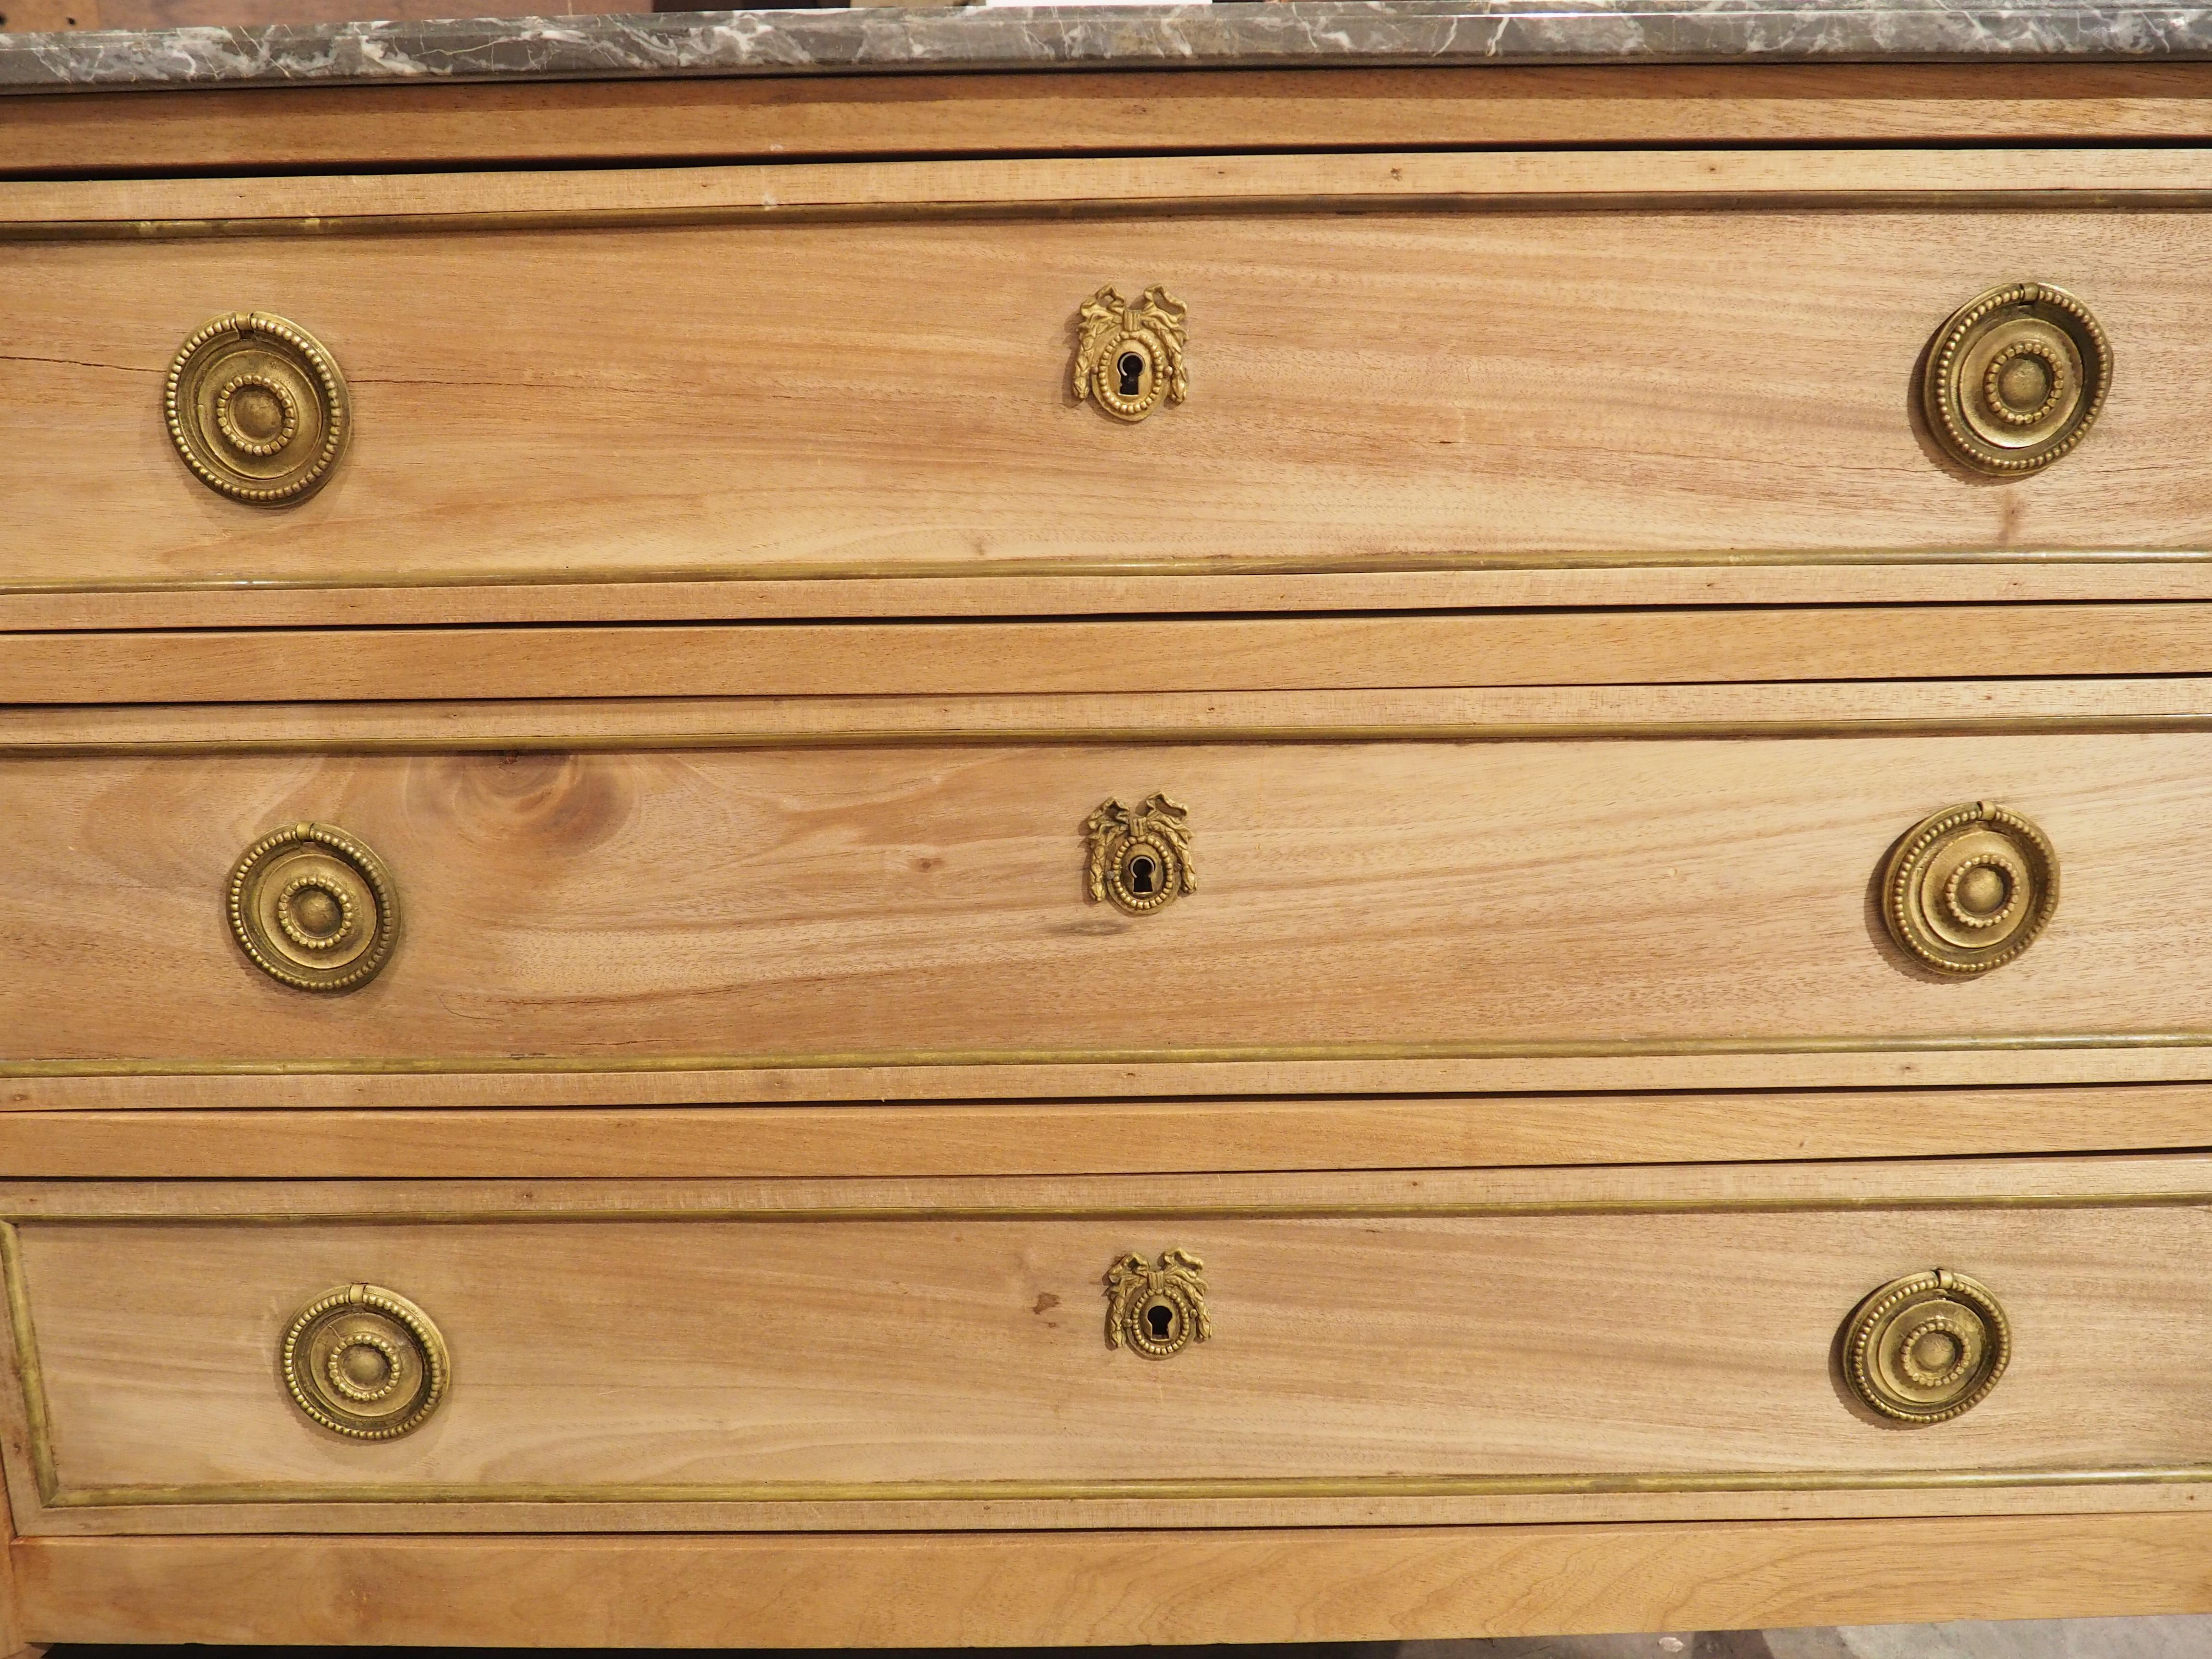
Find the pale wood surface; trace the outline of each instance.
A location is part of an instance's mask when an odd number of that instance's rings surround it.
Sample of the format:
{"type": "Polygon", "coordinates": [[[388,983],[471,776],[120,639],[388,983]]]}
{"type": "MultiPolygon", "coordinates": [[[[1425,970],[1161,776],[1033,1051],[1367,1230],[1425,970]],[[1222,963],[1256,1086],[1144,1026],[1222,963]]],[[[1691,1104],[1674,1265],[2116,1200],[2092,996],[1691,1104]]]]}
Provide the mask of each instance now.
{"type": "MultiPolygon", "coordinates": [[[[200,705],[0,705],[0,754],[9,757],[246,753],[370,754],[558,751],[1030,741],[1068,744],[1128,742],[1370,740],[2014,734],[2192,731],[2212,723],[2212,680],[2193,676],[2117,677],[2075,680],[1747,683],[1341,690],[1325,692],[1144,691],[948,696],[691,697],[200,705]]],[[[1311,674],[1291,652],[1290,672],[1311,674]]]]}
{"type": "MultiPolygon", "coordinates": [[[[532,1068],[544,1057],[617,1068],[721,1057],[749,1065],[1393,1060],[1815,1050],[2147,1036],[2200,1030],[2211,988],[2197,944],[2212,923],[2197,827],[2212,735],[2106,735],[1653,743],[906,749],[489,757],[124,758],[19,763],[0,775],[0,807],[16,828],[0,849],[0,1026],[9,1064],[400,1062],[532,1068]],[[2004,801],[2041,824],[2064,865],[2057,921],[2018,963],[1962,983],[1910,970],[1887,944],[1869,890],[1887,848],[1923,816],[1963,799],[2004,801]],[[228,936],[220,901],[234,857],[270,828],[313,818],[342,824],[382,854],[403,895],[403,941],[381,977],[342,999],[305,996],[260,975],[228,936]],[[1083,819],[1109,795],[1133,802],[1159,789],[1190,807],[1199,891],[1145,919],[1085,902],[1083,819]]],[[[1875,1071],[1859,1082],[1936,1080],[1875,1071]]]]}
{"type": "MultiPolygon", "coordinates": [[[[2203,546],[2212,488],[2194,459],[2206,414],[2187,365],[2212,323],[2192,214],[1776,210],[1755,212],[1255,214],[1252,216],[699,227],[587,232],[21,244],[0,257],[15,293],[0,350],[0,444],[26,489],[0,573],[6,586],[309,577],[338,583],[528,574],[947,572],[979,562],[1043,561],[1079,569],[1321,557],[1359,562],[1562,550],[2191,549],[2203,546]],[[1909,415],[1915,361],[1947,313],[2003,272],[1984,252],[1995,228],[2033,240],[2039,274],[2082,293],[2112,332],[2123,365],[2097,432],[2059,467],[2014,484],[1969,483],[1929,456],[1909,415]],[[170,353],[192,327],[241,305],[279,311],[320,333],[353,380],[356,442],[320,495],[282,514],[225,503],[188,479],[153,415],[170,353]],[[1127,429],[1073,403],[1066,386],[1074,307],[1104,281],[1166,283],[1192,306],[1192,401],[1127,429]]],[[[1330,183],[1343,192],[1516,187],[1553,200],[1614,177],[1648,197],[1673,166],[1680,188],[1802,191],[1823,167],[1860,191],[1900,187],[1931,167],[1957,187],[2118,178],[2212,184],[2193,151],[2136,156],[1356,157],[1054,164],[1035,189],[1097,191],[1194,190],[1193,168],[1292,195],[1330,183]]],[[[6,185],[8,214],[346,206],[344,180],[6,185]]],[[[500,189],[533,201],[758,198],[769,169],[720,169],[706,179],[501,175],[500,189]]],[[[365,179],[349,200],[362,212],[449,189],[456,204],[482,198],[471,180],[365,179]]],[[[893,198],[929,180],[821,167],[817,191],[893,198]]],[[[1011,163],[937,164],[939,191],[1006,192],[1011,163]]]]}
{"type": "MultiPolygon", "coordinates": [[[[1414,209],[1676,205],[1892,207],[1911,202],[1966,210],[2025,207],[2196,206],[2212,185],[2205,159],[2188,149],[2026,147],[1998,149],[1521,151],[1413,150],[1397,153],[933,160],[675,167],[14,181],[0,184],[0,241],[112,234],[125,240],[264,234],[314,238],[400,228],[526,228],[548,221],[626,228],[665,222],[808,222],[817,211],[883,222],[982,210],[1024,218],[1045,212],[1102,212],[1142,225],[1158,210],[1293,215],[1414,209]]],[[[1130,234],[1085,226],[1092,236],[1127,241],[1130,234]]]]}
{"type": "Polygon", "coordinates": [[[2212,86],[2197,64],[2019,64],[1995,61],[1978,65],[1763,65],[1291,70],[808,76],[567,84],[404,86],[13,97],[0,104],[0,173],[302,167],[904,154],[1082,153],[1270,148],[1641,143],[2151,141],[2200,137],[2212,86]]]}
{"type": "Polygon", "coordinates": [[[566,1062],[526,1057],[391,1065],[371,1060],[0,1062],[0,1110],[406,1109],[915,1101],[1018,1101],[1139,1094],[1147,1098],[1613,1091],[2106,1085],[2212,1081],[2212,1047],[2203,1032],[2070,1036],[2053,1040],[1948,1038],[1839,1040],[1777,1046],[1758,1039],[1655,1053],[1636,1042],[1581,1048],[1469,1044],[1465,1053],[1408,1058],[1394,1051],[1330,1058],[1144,1058],[879,1063],[848,1057],[771,1064],[690,1057],[640,1066],[614,1059],[566,1062]]]}
{"type": "Polygon", "coordinates": [[[205,1110],[0,1112],[0,1176],[66,1177],[750,1176],[1132,1173],[1980,1154],[2200,1146],[2212,1142],[2212,1090],[2196,1085],[1990,1090],[1970,1089],[1292,1100],[1071,1101],[714,1108],[392,1110],[209,1111],[205,1110]]]}
{"type": "Polygon", "coordinates": [[[147,587],[0,591],[0,632],[78,629],[665,622],[811,619],[846,617],[961,617],[1197,613],[1431,611],[1472,608],[1717,605],[1970,604],[2212,599],[2212,559],[2186,552],[2040,555],[1810,553],[1740,561],[1728,554],[1637,556],[1531,555],[1531,560],[1468,558],[1466,568],[1189,574],[1170,563],[1116,574],[1038,574],[1030,565],[969,575],[566,581],[531,577],[361,586],[319,586],[314,579],[147,587]]]}
{"type": "Polygon", "coordinates": [[[278,696],[322,700],[843,696],[1200,691],[1967,678],[1996,668],[2013,677],[2196,674],[2212,664],[2212,605],[1816,606],[1769,611],[1680,610],[1146,621],[940,622],[682,625],[629,629],[350,629],[324,633],[276,629],[0,635],[0,702],[24,704],[254,702],[278,696]]]}
{"type": "Polygon", "coordinates": [[[2212,1516],[2165,1515],[1650,1526],[1102,1533],[1030,1536],[480,1539],[172,1539],[28,1541],[21,1547],[33,1632],[87,1641],[505,1643],[700,1645],[1013,1645],[1377,1639],[1641,1629],[1749,1628],[1881,1620],[2002,1618],[2212,1610],[2212,1516]]]}
{"type": "Polygon", "coordinates": [[[1008,1509],[1115,1499],[1122,1519],[1170,1525],[1209,1498],[1273,1498],[1284,1520],[1388,1520],[1364,1498],[1456,1498],[1459,1518],[1516,1514],[1484,1500],[1483,1482],[1564,1487],[1577,1516],[1652,1513],[1634,1487],[1671,1475],[1715,1486],[1708,1512],[1778,1513],[1767,1488],[1884,1486],[1891,1510],[1915,1507],[1915,1487],[1973,1472],[1975,1506],[2005,1507],[2010,1485],[2065,1488],[2040,1500],[2102,1508],[2095,1480],[2199,1470],[2207,1313],[2190,1268],[2212,1223],[2212,1160],[2170,1158],[1980,1164],[982,1182],[561,1184],[557,1192],[495,1183],[22,1188],[4,1196],[15,1224],[55,1476],[25,1530],[143,1527],[133,1504],[165,1506],[155,1526],[283,1530],[549,1525],[533,1503],[598,1500],[598,1514],[550,1524],[671,1525],[784,1526],[951,1525],[965,1499],[996,1500],[972,1524],[1021,1524],[1008,1509]],[[2017,1354],[1999,1389],[1967,1417],[1925,1432],[1899,1431],[1849,1407],[1832,1374],[1834,1332],[1863,1295],[1895,1274],[1942,1263],[1976,1274],[2005,1302],[2017,1354]],[[386,1447],[339,1441],[301,1419],[269,1375],[286,1317],[334,1283],[387,1284],[428,1309],[453,1351],[454,1391],[426,1429],[386,1447]],[[1204,1258],[1215,1338],[1157,1364],[1106,1347],[1098,1278],[1107,1262],[1175,1244],[1204,1258]],[[433,1502],[436,1511],[330,1507],[345,1499],[433,1502]]]}

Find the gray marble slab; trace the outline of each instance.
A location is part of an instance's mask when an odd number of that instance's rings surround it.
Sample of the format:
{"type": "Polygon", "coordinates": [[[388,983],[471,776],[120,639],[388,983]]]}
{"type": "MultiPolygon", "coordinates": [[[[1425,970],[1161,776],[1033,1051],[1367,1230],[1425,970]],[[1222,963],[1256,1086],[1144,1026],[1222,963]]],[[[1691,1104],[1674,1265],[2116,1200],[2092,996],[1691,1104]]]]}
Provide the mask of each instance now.
{"type": "Polygon", "coordinates": [[[0,93],[99,88],[1082,68],[1859,61],[2212,59],[2212,3],[2075,3],[2070,0],[1267,0],[1260,3],[714,12],[0,35],[0,93]]]}

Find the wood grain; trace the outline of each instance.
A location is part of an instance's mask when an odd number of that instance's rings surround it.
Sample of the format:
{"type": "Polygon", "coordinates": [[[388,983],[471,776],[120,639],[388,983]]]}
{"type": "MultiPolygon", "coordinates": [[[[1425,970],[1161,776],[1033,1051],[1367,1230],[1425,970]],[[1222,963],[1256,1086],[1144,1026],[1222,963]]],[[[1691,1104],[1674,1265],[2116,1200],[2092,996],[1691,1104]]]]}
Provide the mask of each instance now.
{"type": "Polygon", "coordinates": [[[800,1176],[1146,1173],[1993,1154],[2200,1146],[2212,1142],[2212,1088],[2201,1084],[2108,1087],[1672,1093],[1406,1098],[928,1103],[705,1108],[395,1110],[100,1110],[0,1112],[0,1176],[15,1178],[800,1176]]]}
{"type": "Polygon", "coordinates": [[[606,580],[516,580],[328,586],[308,576],[292,580],[142,588],[114,587],[0,590],[0,632],[200,628],[394,626],[1063,616],[1751,605],[1978,604],[2212,600],[2212,560],[2185,552],[2166,556],[1880,555],[1861,562],[1846,554],[1777,555],[1771,562],[1705,554],[1616,562],[1605,556],[1540,556],[1534,563],[1469,558],[1465,568],[1189,574],[1169,568],[1103,576],[1001,568],[988,574],[868,577],[606,580]]]}
{"type": "Polygon", "coordinates": [[[31,1629],[44,1639],[126,1642],[595,1643],[606,1645],[918,1646],[1351,1640],[2212,1611],[2212,1516],[2171,1515],[1703,1525],[1108,1533],[995,1536],[32,1540],[21,1547],[31,1629]]]}
{"type": "Polygon", "coordinates": [[[0,702],[33,705],[326,701],[798,696],[860,697],[1390,688],[1970,678],[1995,666],[2020,678],[2202,674],[2212,663],[2212,605],[1869,606],[1188,620],[672,625],[638,628],[190,630],[0,635],[0,702]]]}
{"type": "Polygon", "coordinates": [[[2150,141],[2199,137],[2212,89],[2200,64],[1978,64],[1639,66],[1382,70],[1081,72],[777,77],[532,85],[467,84],[14,96],[0,106],[0,174],[537,163],[824,155],[1183,151],[1476,145],[2150,141]]]}
{"type": "Polygon", "coordinates": [[[1432,1519],[1512,1518],[1489,1500],[1565,1496],[1581,1519],[1643,1516],[1644,1487],[1700,1489],[1713,1512],[1778,1513],[1776,1492],[1882,1488],[1893,1511],[1917,1489],[1968,1477],[2001,1509],[2012,1488],[2064,1488],[2084,1510],[2148,1473],[2203,1479],[2196,1430],[2212,1397],[2200,1356],[2212,1314],[2190,1268],[2212,1226],[2212,1161],[2191,1158],[1979,1165],[931,1182],[502,1186],[65,1188],[11,1193],[55,1476],[24,1528],[138,1529],[143,1504],[192,1531],[538,1528],[544,1502],[594,1503],[607,1528],[945,1526],[970,1498],[974,1525],[1009,1525],[1017,1503],[1079,1526],[1091,1498],[1115,1503],[1105,1522],[1188,1523],[1213,1499],[1272,1498],[1285,1522],[1376,1520],[1364,1500],[1431,1499],[1432,1519]],[[1834,1332],[1868,1290],[1936,1261],[1973,1273],[2003,1299],[2018,1351],[1998,1390],[1964,1419],[1908,1435],[1857,1415],[1832,1378],[1834,1332]],[[300,1418],[268,1371],[287,1316],[334,1283],[387,1283],[430,1311],[455,1355],[453,1394],[423,1431],[386,1447],[341,1442],[300,1418]],[[1214,1338],[1156,1364],[1104,1344],[1098,1275],[1121,1254],[1176,1245],[1204,1258],[1214,1338]],[[2110,1386],[2113,1355],[2125,1354],[2129,1388],[2110,1386]]]}
{"type": "MultiPolygon", "coordinates": [[[[0,252],[17,304],[0,331],[0,441],[27,482],[0,574],[8,587],[307,579],[338,586],[563,575],[962,575],[969,565],[1116,572],[1574,553],[2166,550],[2203,548],[2212,501],[2197,437],[2212,414],[2186,366],[2212,325],[2191,213],[1893,211],[1332,214],[979,223],[787,224],[567,232],[15,245],[0,252]],[[1910,416],[1916,359],[1950,308],[1995,280],[1983,251],[1994,228],[2033,240],[2039,273],[2085,295],[2118,343],[2123,367],[2096,432],[2058,468],[2013,484],[1969,483],[1930,457],[1910,416]],[[356,389],[356,441],[330,486],[300,507],[271,514],[221,501],[188,478],[154,416],[170,354],[191,328],[243,304],[278,311],[319,333],[356,389]],[[1166,283],[1192,307],[1193,400],[1127,429],[1068,398],[1073,310],[1105,280],[1166,283]],[[954,446],[927,394],[955,364],[954,446]],[[1777,358],[1780,341],[1821,373],[1798,375],[1777,358]]],[[[1309,188],[1293,158],[1246,161],[1269,189],[1309,188]]],[[[220,186],[318,200],[318,181],[246,181],[220,186]]],[[[2212,181],[2190,152],[2161,152],[2158,175],[2212,181]]],[[[1802,188],[1787,158],[1759,158],[1777,191],[1802,188]]],[[[1862,190],[1905,162],[1860,157],[1862,190]]],[[[105,211],[148,206],[134,183],[105,211]]]]}
{"type": "Polygon", "coordinates": [[[2212,680],[2196,676],[2115,677],[2080,680],[1785,682],[1290,692],[1109,692],[1029,696],[576,699],[215,705],[0,705],[0,756],[17,758],[106,755],[507,753],[1040,742],[1060,745],[1218,741],[1631,739],[1815,736],[2065,734],[2191,731],[2212,726],[2212,680]]]}
{"type": "Polygon", "coordinates": [[[0,241],[110,236],[129,241],[259,234],[318,238],[398,229],[524,230],[551,223],[624,229],[647,224],[812,222],[816,215],[871,222],[982,213],[1018,218],[1073,211],[1141,222],[1158,212],[1312,214],[1516,208],[1884,206],[2145,208],[2198,205],[2212,185],[2203,158],[2185,149],[2104,148],[1887,150],[1444,151],[944,160],[650,168],[30,181],[0,184],[0,241]]]}
{"type": "MultiPolygon", "coordinates": [[[[0,1024],[9,1064],[289,1066],[352,1061],[414,1070],[794,1066],[1049,1062],[1097,1067],[1126,1093],[1149,1062],[1369,1061],[1384,1068],[1352,1089],[1623,1086],[1572,1080],[1456,1085],[1385,1081],[1403,1061],[1828,1052],[1924,1047],[2148,1041],[2200,1029],[2211,989],[2197,943],[2212,926],[2198,829],[2212,734],[1674,742],[929,748],[557,755],[106,759],[15,763],[1,774],[0,1024]],[[1923,978],[1892,954],[1868,891],[1893,839],[1957,799],[2004,801],[2040,823],[2063,860],[2065,896],[2051,931],[2015,964],[1964,983],[1923,978]],[[405,904],[400,953],[378,981],[339,1000],[302,995],[266,980],[229,939],[219,902],[234,859],[270,827],[314,818],[344,825],[389,863],[405,904]],[[1130,918],[1084,899],[1084,817],[1109,795],[1134,801],[1158,789],[1191,806],[1199,890],[1155,917],[1130,918]]],[[[2072,1081],[2057,1056],[2025,1054],[2026,1076],[1841,1075],[1837,1083],[2072,1081]]],[[[1707,1085],[1794,1080],[1708,1077],[1707,1085]]]]}

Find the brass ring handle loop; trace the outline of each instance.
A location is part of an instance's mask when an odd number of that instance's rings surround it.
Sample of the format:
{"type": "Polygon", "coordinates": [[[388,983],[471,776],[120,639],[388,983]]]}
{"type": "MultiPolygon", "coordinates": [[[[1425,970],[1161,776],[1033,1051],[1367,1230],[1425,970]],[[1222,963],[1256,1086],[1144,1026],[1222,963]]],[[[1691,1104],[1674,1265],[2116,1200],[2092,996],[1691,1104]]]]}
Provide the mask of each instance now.
{"type": "Polygon", "coordinates": [[[329,350],[299,325],[268,313],[250,311],[216,318],[185,340],[171,364],[164,392],[165,416],[171,442],[194,476],[215,492],[246,504],[279,507],[302,500],[325,482],[350,436],[349,392],[329,350]]]}
{"type": "Polygon", "coordinates": [[[1897,945],[1925,967],[1960,976],[1987,972],[2012,960],[2032,945],[2054,915],[2059,896],[2059,863],[2054,848],[2039,829],[2021,814],[1981,801],[1954,805],[1924,819],[1899,840],[1884,865],[1880,884],[1885,926],[1897,945]]]}
{"type": "Polygon", "coordinates": [[[1853,1393],[1871,1409],[1895,1421],[1917,1425],[1942,1422],[1962,1414],[1984,1399],[2001,1378],[2011,1358],[2012,1340],[2008,1321],[1992,1292],[1973,1279],[1941,1268],[1895,1279],[1872,1292],[1846,1319],[1841,1339],[1844,1376],[1853,1393]]]}
{"type": "Polygon", "coordinates": [[[1109,1348],[1127,1347],[1145,1358],[1164,1360],[1193,1343],[1207,1341],[1212,1334],[1201,1261],[1187,1251],[1172,1248],[1162,1252],[1152,1266],[1133,1252],[1117,1260],[1109,1270],[1103,1280],[1107,1299],[1106,1339],[1109,1348]]]}
{"type": "Polygon", "coordinates": [[[1922,387],[1923,407],[1931,437],[1954,462],[1976,471],[1999,477],[2021,475],[2051,465],[2078,446],[2102,410],[2112,374],[2112,345],[2094,317],[2079,298],[2048,284],[2026,281],[1990,289],[1963,306],[1940,328],[1929,348],[1922,387]]]}
{"type": "Polygon", "coordinates": [[[396,888],[381,860],[364,843],[336,826],[305,822],[270,833],[249,848],[234,868],[228,888],[228,914],[233,934],[252,963],[279,982],[300,990],[337,994],[356,988],[375,976],[389,960],[398,939],[399,910],[396,888]]]}
{"type": "Polygon", "coordinates": [[[279,1358],[287,1391],[299,1409],[321,1426],[349,1438],[374,1442],[398,1438],[420,1427],[441,1404],[450,1382],[451,1364],[447,1346],[435,1324],[418,1305],[395,1291],[374,1285],[357,1284],[337,1287],[303,1307],[287,1325],[279,1358]]]}

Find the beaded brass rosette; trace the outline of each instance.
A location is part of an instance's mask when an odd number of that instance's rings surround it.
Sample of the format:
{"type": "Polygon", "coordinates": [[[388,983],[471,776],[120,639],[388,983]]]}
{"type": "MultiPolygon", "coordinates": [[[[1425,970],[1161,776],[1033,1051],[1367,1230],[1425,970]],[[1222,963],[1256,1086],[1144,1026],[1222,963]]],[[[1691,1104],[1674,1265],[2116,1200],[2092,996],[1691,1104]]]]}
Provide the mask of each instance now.
{"type": "Polygon", "coordinates": [[[326,1429],[351,1438],[376,1441],[398,1438],[422,1425],[442,1402],[450,1381],[450,1359],[441,1334],[424,1310],[405,1297],[380,1286],[357,1283],[332,1290],[301,1310],[287,1328],[279,1356],[287,1391],[303,1413],[326,1429]]]}
{"type": "Polygon", "coordinates": [[[351,427],[349,390],[332,356],[307,331],[283,318],[252,311],[210,320],[185,341],[171,365],[165,388],[165,416],[171,441],[192,473],[210,489],[234,501],[258,506],[282,506],[301,501],[325,483],[346,446],[351,427]]]}
{"type": "Polygon", "coordinates": [[[228,889],[228,914],[234,935],[253,964],[282,983],[302,990],[325,993],[346,992],[368,982],[388,962],[398,934],[398,902],[392,881],[382,861],[364,843],[335,826],[305,822],[272,833],[251,847],[234,868],[228,889]]]}
{"type": "Polygon", "coordinates": [[[2051,842],[2034,824],[2016,811],[1989,803],[1966,803],[1924,818],[1899,841],[1883,867],[1881,890],[1885,924],[1895,943],[1924,965],[1947,974],[1972,975],[1988,971],[2015,958],[2038,938],[2055,913],[2059,896],[2058,860],[2051,842]]]}
{"type": "Polygon", "coordinates": [[[1843,1370],[1854,1393],[1870,1408],[1896,1421],[1918,1425],[1941,1422],[1961,1414],[1984,1399],[2003,1375],[2012,1351],[2008,1321],[1990,1290],[1972,1279],[1941,1268],[1896,1279],[1873,1292],[1849,1317],[1843,1335],[1843,1370]]]}
{"type": "Polygon", "coordinates": [[[2103,408],[2112,372],[2112,349],[2102,329],[2083,302],[2064,290],[2035,282],[1993,288],[1960,307],[1938,331],[1929,349],[1923,385],[1923,407],[1930,435],[1954,461],[1972,470],[1999,477],[2023,474],[2051,465],[2079,445],[2103,408]]]}

